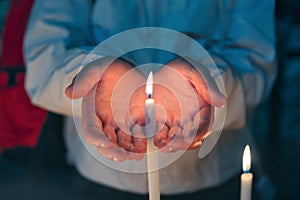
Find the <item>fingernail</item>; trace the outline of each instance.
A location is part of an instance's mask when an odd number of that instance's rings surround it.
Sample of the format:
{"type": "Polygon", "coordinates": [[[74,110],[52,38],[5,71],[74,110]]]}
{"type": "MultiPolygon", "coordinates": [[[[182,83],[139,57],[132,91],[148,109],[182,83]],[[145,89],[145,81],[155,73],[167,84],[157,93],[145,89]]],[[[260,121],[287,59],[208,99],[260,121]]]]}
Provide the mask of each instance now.
{"type": "Polygon", "coordinates": [[[117,162],[118,160],[118,158],[117,157],[113,157],[113,160],[117,162]]]}

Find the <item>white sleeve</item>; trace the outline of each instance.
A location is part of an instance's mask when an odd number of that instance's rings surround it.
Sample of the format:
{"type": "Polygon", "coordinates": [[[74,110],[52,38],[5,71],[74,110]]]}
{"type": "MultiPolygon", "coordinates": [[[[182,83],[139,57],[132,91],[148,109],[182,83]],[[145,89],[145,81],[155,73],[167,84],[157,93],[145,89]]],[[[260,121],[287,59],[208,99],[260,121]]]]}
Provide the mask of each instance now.
{"type": "Polygon", "coordinates": [[[91,35],[89,26],[90,24],[89,20],[92,6],[92,0],[62,0],[58,1],[46,0],[36,0],[34,4],[28,24],[25,38],[24,51],[26,63],[26,79],[25,86],[33,104],[40,106],[54,112],[70,115],[72,114],[72,101],[66,97],[64,90],[69,85],[79,69],[81,63],[87,54],[88,50],[91,45],[91,35]]]}
{"type": "Polygon", "coordinates": [[[225,19],[222,23],[224,26],[222,42],[211,46],[208,51],[218,67],[223,72],[222,76],[224,83],[227,96],[227,104],[226,117],[224,129],[237,129],[245,126],[247,113],[248,109],[257,105],[270,93],[277,72],[275,43],[274,20],[274,0],[268,0],[263,1],[257,0],[240,0],[238,1],[229,1],[235,3],[228,3],[224,13],[223,19],[225,19]]]}

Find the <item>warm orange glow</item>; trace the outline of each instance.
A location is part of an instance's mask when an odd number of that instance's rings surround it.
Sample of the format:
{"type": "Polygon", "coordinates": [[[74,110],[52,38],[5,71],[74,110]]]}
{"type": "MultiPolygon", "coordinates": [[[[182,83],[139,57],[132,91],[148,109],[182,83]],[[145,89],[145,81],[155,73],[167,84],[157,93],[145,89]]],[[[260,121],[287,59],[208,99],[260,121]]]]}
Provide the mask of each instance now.
{"type": "Polygon", "coordinates": [[[246,145],[246,146],[243,153],[243,171],[245,172],[249,172],[251,167],[251,154],[249,145],[246,145]]]}
{"type": "Polygon", "coordinates": [[[151,98],[152,97],[153,87],[153,73],[152,70],[149,74],[149,75],[147,79],[146,87],[146,91],[145,91],[147,95],[148,98],[151,98]]]}

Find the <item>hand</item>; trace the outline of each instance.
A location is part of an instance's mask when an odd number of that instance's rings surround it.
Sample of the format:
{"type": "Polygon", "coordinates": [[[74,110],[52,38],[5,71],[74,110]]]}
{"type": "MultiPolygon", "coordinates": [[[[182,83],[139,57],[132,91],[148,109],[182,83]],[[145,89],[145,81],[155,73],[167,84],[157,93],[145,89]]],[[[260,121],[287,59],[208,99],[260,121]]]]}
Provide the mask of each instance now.
{"type": "Polygon", "coordinates": [[[212,78],[207,71],[203,67],[201,74],[185,61],[177,59],[169,63],[155,74],[154,78],[155,84],[153,97],[158,105],[164,109],[157,109],[157,120],[159,129],[160,129],[155,137],[155,145],[159,147],[163,151],[175,151],[179,149],[194,149],[198,147],[202,144],[202,140],[208,135],[210,122],[213,120],[213,111],[212,106],[221,106],[225,104],[225,99],[218,89],[212,78]]]}
{"type": "Polygon", "coordinates": [[[111,63],[110,59],[102,59],[93,62],[84,67],[82,71],[74,78],[73,82],[66,90],[66,95],[70,98],[74,99],[83,97],[82,106],[82,130],[84,138],[90,144],[95,145],[100,153],[104,156],[112,160],[119,161],[123,161],[129,159],[141,159],[146,151],[147,141],[142,131],[139,127],[144,124],[144,104],[145,94],[136,91],[136,89],[144,87],[145,79],[138,71],[132,69],[131,65],[121,60],[116,60],[111,63]]]}

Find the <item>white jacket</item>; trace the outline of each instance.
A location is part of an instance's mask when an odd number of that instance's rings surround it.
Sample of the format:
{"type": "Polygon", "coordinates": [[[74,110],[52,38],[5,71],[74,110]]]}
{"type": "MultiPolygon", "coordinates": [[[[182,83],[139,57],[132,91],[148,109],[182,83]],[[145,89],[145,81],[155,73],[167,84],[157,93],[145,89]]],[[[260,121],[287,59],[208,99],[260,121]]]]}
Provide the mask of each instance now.
{"type": "MultiPolygon", "coordinates": [[[[272,86],[276,74],[274,24],[274,1],[270,0],[261,1],[257,0],[193,0],[189,1],[173,0],[133,0],[129,1],[121,0],[112,1],[108,0],[36,0],[33,9],[26,34],[24,51],[27,65],[26,80],[26,89],[33,103],[49,110],[67,115],[72,115],[72,101],[65,96],[64,91],[77,73],[84,58],[96,45],[113,35],[129,29],[141,27],[163,27],[179,31],[192,37],[204,47],[216,63],[217,67],[224,71],[223,76],[227,97],[227,110],[224,131],[218,143],[206,158],[199,160],[197,156],[197,151],[190,151],[184,154],[181,159],[161,171],[161,193],[177,193],[191,191],[220,184],[240,171],[242,149],[246,143],[251,143],[251,137],[245,125],[247,110],[261,102],[263,98],[267,96],[272,86]]],[[[146,178],[145,174],[136,175],[123,173],[117,173],[93,159],[85,150],[75,134],[70,133],[67,140],[70,153],[74,163],[84,176],[95,181],[120,189],[141,193],[147,192],[146,178]],[[76,152],[76,156],[72,156],[72,152],[76,152]]],[[[138,63],[143,61],[142,57],[129,57],[138,63]]]]}

